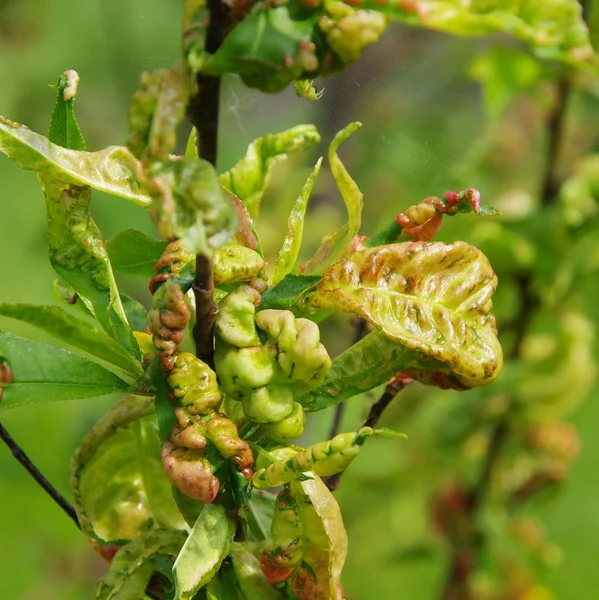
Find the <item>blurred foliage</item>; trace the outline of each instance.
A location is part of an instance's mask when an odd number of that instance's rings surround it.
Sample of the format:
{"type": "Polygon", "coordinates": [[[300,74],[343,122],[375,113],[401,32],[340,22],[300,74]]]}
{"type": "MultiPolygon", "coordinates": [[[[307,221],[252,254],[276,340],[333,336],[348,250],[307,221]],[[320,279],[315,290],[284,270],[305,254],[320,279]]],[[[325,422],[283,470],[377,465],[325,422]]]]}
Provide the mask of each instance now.
{"type": "MultiPolygon", "coordinates": [[[[338,495],[351,543],[344,578],[347,600],[406,598],[425,600],[439,597],[448,563],[447,529],[457,522],[438,508],[459,505],[460,493],[455,480],[471,484],[477,478],[491,428],[513,397],[519,405],[511,442],[506,442],[489,507],[482,516],[489,545],[486,560],[506,566],[498,575],[519,581],[527,575],[515,572],[500,558],[508,554],[525,558],[545,592],[532,597],[594,599],[599,581],[594,550],[599,528],[596,515],[599,491],[594,475],[599,446],[593,431],[599,415],[599,390],[593,389],[595,345],[592,332],[599,318],[593,269],[598,265],[596,216],[599,85],[587,71],[575,72],[557,175],[567,178],[557,207],[538,215],[547,152],[546,122],[556,102],[554,80],[566,76],[565,66],[539,61],[518,43],[502,37],[467,39],[393,25],[378,44],[366,50],[362,61],[339,77],[315,83],[325,93],[318,103],[297,99],[292,91],[267,97],[226,79],[223,97],[220,168],[231,168],[253,138],[305,122],[316,122],[326,144],[349,120],[360,119],[365,126],[340,154],[365,196],[362,233],[372,234],[409,206],[448,189],[478,188],[484,201],[501,208],[504,217],[483,220],[472,215],[444,222],[441,240],[464,239],[485,251],[500,279],[494,308],[506,350],[519,342],[512,321],[519,308],[519,274],[533,267],[532,290],[545,301],[522,344],[522,362],[508,364],[503,375],[486,389],[459,393],[411,386],[389,408],[381,424],[408,433],[408,441],[382,440],[366,448],[343,479],[338,495]],[[569,460],[576,452],[575,434],[566,426],[540,432],[529,425],[541,412],[573,419],[583,448],[565,484],[530,503],[506,527],[505,514],[492,509],[495,496],[520,490],[538,465],[534,449],[556,442],[569,460]],[[523,457],[517,448],[526,439],[532,451],[523,457]]],[[[92,152],[126,137],[127,107],[142,70],[169,66],[179,54],[178,35],[182,2],[94,0],[74,6],[65,0],[0,0],[0,78],[0,112],[40,132],[45,130],[53,106],[55,77],[69,67],[76,69],[84,81],[77,100],[79,122],[92,152]]],[[[3,599],[84,599],[107,566],[91,552],[84,538],[2,448],[0,452],[0,530],[6,554],[0,566],[3,599]]],[[[35,177],[0,158],[0,252],[3,257],[2,301],[51,303],[53,274],[47,258],[43,199],[35,177]]],[[[51,481],[66,494],[69,458],[91,426],[114,401],[114,397],[7,412],[2,421],[51,481]]],[[[274,170],[257,224],[273,234],[261,240],[272,265],[285,233],[282,225],[315,161],[308,151],[291,157],[274,170]]],[[[324,234],[343,225],[345,211],[327,167],[314,187],[300,260],[310,258],[324,234]]],[[[91,208],[106,237],[132,226],[152,234],[154,229],[143,210],[98,193],[91,208]]],[[[345,348],[353,336],[350,323],[341,319],[323,325],[323,339],[333,356],[345,348]]],[[[353,431],[366,415],[374,394],[350,403],[341,429],[353,431]]],[[[327,419],[309,418],[305,443],[328,438],[327,419]]],[[[494,586],[484,563],[474,582],[482,597],[494,586]]],[[[10,322],[10,330],[44,342],[50,339],[25,324],[10,322]]],[[[122,278],[123,290],[144,298],[138,280],[122,278]]],[[[599,10],[595,10],[593,37],[599,36],[599,10]]]]}

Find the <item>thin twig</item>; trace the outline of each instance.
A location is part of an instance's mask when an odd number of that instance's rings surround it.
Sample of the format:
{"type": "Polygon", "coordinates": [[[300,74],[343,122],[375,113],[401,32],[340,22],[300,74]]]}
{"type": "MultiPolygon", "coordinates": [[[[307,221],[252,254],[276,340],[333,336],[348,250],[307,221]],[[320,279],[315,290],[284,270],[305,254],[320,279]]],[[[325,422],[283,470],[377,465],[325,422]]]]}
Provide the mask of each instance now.
{"type": "MultiPolygon", "coordinates": [[[[345,402],[341,402],[336,406],[333,421],[330,432],[329,439],[331,439],[339,433],[343,416],[345,410],[346,404],[345,402]]],[[[368,322],[362,318],[356,317],[354,336],[352,344],[353,346],[362,339],[368,330],[368,322]]]]}
{"type": "Polygon", "coordinates": [[[7,445],[15,459],[24,467],[37,483],[68,516],[74,522],[79,529],[80,527],[75,509],[52,485],[37,468],[22,449],[16,442],[2,424],[0,424],[0,439],[7,445]]]}
{"type": "MultiPolygon", "coordinates": [[[[363,427],[375,427],[387,407],[400,391],[414,381],[402,372],[400,372],[386,385],[385,389],[380,397],[372,406],[367,417],[362,426],[363,427]]],[[[344,471],[342,471],[327,478],[325,482],[330,491],[337,490],[340,484],[340,479],[344,471]]]]}
{"type": "MultiPolygon", "coordinates": [[[[196,77],[196,91],[192,96],[187,108],[187,115],[197,132],[197,144],[198,156],[216,166],[218,150],[218,135],[221,77],[213,77],[198,73],[196,77]]],[[[213,354],[213,337],[215,314],[213,268],[211,259],[205,255],[196,255],[196,271],[193,288],[196,304],[196,322],[193,333],[197,356],[210,366],[214,367],[213,354]]],[[[221,0],[208,0],[209,22],[207,31],[205,48],[208,53],[216,53],[225,36],[225,8],[221,0]]]]}

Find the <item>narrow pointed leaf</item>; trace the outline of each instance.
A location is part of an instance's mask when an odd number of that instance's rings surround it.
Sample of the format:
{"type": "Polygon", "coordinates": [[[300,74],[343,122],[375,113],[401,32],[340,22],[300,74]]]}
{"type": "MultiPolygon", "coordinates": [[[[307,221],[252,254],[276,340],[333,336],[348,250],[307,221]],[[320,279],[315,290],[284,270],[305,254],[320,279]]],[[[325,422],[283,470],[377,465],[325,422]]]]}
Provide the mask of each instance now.
{"type": "Polygon", "coordinates": [[[235,523],[228,518],[224,506],[217,504],[207,504],[203,509],[177,559],[173,568],[176,586],[175,599],[180,600],[190,600],[198,590],[210,580],[218,570],[221,564],[228,554],[235,530],[235,523]]]}
{"type": "Polygon", "coordinates": [[[87,152],[67,149],[52,143],[45,137],[34,132],[22,125],[0,117],[0,151],[16,162],[21,168],[48,175],[57,180],[73,186],[88,186],[101,191],[130,200],[142,206],[149,206],[152,200],[141,188],[142,170],[140,162],[124,147],[112,146],[97,152],[87,152]]]}
{"type": "Polygon", "coordinates": [[[57,98],[51,118],[48,137],[51,142],[65,148],[82,151],[86,149],[86,145],[74,112],[74,106],[75,98],[79,76],[75,71],[69,70],[59,77],[58,85],[57,98]]]}
{"type": "Polygon", "coordinates": [[[486,257],[474,247],[464,242],[444,243],[408,242],[359,251],[328,269],[319,283],[307,292],[303,301],[305,306],[313,310],[334,310],[357,314],[369,321],[386,336],[409,349],[443,364],[464,388],[488,383],[498,376],[502,363],[502,353],[490,315],[491,299],[497,285],[497,279],[486,257]]]}
{"type": "Polygon", "coordinates": [[[162,467],[157,427],[151,398],[136,396],[125,396],[91,429],[72,459],[70,483],[79,521],[84,532],[92,543],[107,546],[121,544],[123,540],[136,538],[150,527],[185,530],[186,526],[173,498],[170,483],[162,467]]]}
{"type": "Polygon", "coordinates": [[[106,247],[111,264],[115,271],[150,279],[155,275],[154,266],[165,250],[169,242],[154,239],[139,230],[128,229],[122,231],[106,242],[106,247]]]}
{"type": "Polygon", "coordinates": [[[277,284],[287,275],[291,272],[295,265],[299,252],[302,239],[305,215],[308,201],[322,164],[322,157],[317,162],[315,167],[305,183],[293,207],[288,219],[288,230],[274,266],[272,280],[273,285],[277,284]]]}
{"type": "Polygon", "coordinates": [[[310,148],[320,141],[320,137],[314,125],[299,125],[293,128],[277,134],[269,134],[252,142],[248,148],[246,155],[231,169],[219,176],[220,183],[244,203],[251,217],[255,218],[259,212],[262,197],[272,171],[276,164],[285,159],[289,154],[298,150],[310,148]]]}
{"type": "Polygon", "coordinates": [[[112,364],[138,377],[142,372],[140,362],[136,360],[130,355],[114,340],[92,322],[78,317],[57,306],[50,306],[23,304],[0,303],[0,315],[26,322],[85,352],[112,364]]]}
{"type": "Polygon", "coordinates": [[[151,577],[155,570],[154,561],[161,558],[173,561],[186,539],[186,533],[174,531],[153,530],[145,533],[140,537],[128,543],[118,550],[111,562],[108,572],[97,583],[94,590],[94,600],[141,600],[146,597],[145,592],[151,577]]]}
{"type": "Polygon", "coordinates": [[[361,223],[361,216],[363,205],[363,195],[343,165],[337,153],[340,144],[344,141],[356,130],[361,127],[361,123],[355,122],[349,124],[335,136],[329,150],[329,157],[330,167],[348,212],[348,222],[339,230],[324,237],[316,253],[301,269],[304,274],[320,273],[327,267],[339,259],[349,246],[354,236],[358,233],[361,223]]]}
{"type": "Polygon", "coordinates": [[[104,242],[100,232],[90,215],[91,190],[87,188],[72,188],[48,175],[40,176],[46,198],[50,255],[50,261],[57,274],[73,287],[82,298],[107,333],[123,346],[132,356],[139,357],[139,349],[131,331],[117,288],[104,242]]]}
{"type": "Polygon", "coordinates": [[[130,387],[125,382],[95,362],[62,349],[21,338],[5,332],[0,332],[0,356],[12,371],[13,378],[11,383],[1,388],[0,403],[0,411],[20,406],[53,401],[90,398],[123,391],[130,387]]]}

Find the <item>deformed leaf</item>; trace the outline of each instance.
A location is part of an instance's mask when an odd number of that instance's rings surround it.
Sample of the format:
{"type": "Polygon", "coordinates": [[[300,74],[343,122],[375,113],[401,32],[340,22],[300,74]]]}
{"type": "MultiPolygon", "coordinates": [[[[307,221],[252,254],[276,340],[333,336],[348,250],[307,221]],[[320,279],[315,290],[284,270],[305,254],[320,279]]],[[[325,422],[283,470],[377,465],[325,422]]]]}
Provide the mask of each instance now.
{"type": "Polygon", "coordinates": [[[147,586],[155,569],[153,562],[161,558],[167,559],[172,563],[186,540],[186,533],[177,531],[166,531],[158,529],[146,532],[140,537],[128,543],[119,549],[112,560],[108,572],[97,583],[94,590],[94,600],[142,600],[145,596],[147,586]]]}
{"type": "Polygon", "coordinates": [[[60,76],[58,83],[57,97],[51,119],[48,136],[49,140],[53,143],[65,148],[82,151],[86,149],[86,145],[81,131],[76,119],[74,111],[74,105],[77,87],[79,80],[78,74],[74,70],[69,70],[60,76]]]}
{"type": "Polygon", "coordinates": [[[95,362],[62,349],[18,337],[6,332],[0,332],[0,356],[12,371],[12,383],[0,388],[0,411],[24,405],[63,400],[90,398],[123,391],[130,387],[127,383],[95,362]]]}
{"type": "Polygon", "coordinates": [[[0,117],[0,151],[16,162],[21,168],[34,171],[73,186],[85,186],[130,200],[142,206],[149,206],[152,200],[141,187],[142,173],[141,163],[125,147],[111,146],[97,152],[87,152],[67,149],[52,143],[45,137],[34,132],[22,125],[0,117]]]}
{"type": "Polygon", "coordinates": [[[424,359],[432,359],[443,364],[452,377],[463,387],[471,387],[488,383],[498,376],[502,363],[502,354],[490,312],[492,305],[491,298],[496,288],[497,279],[486,257],[476,248],[464,242],[446,243],[407,242],[362,250],[331,266],[323,275],[322,280],[305,294],[303,301],[305,307],[312,310],[334,310],[357,314],[369,321],[386,336],[410,350],[419,352],[424,359]]]}
{"type": "Polygon", "coordinates": [[[71,460],[70,486],[75,502],[79,523],[93,545],[107,546],[121,544],[123,540],[136,538],[152,527],[183,530],[187,527],[177,507],[171,492],[171,485],[162,467],[156,420],[151,397],[125,396],[92,428],[71,460]]]}
{"type": "Polygon", "coordinates": [[[269,134],[253,141],[249,146],[245,156],[230,170],[220,175],[219,179],[224,188],[239,198],[245,205],[251,217],[255,219],[259,211],[262,197],[273,168],[291,153],[301,149],[307,149],[320,142],[320,137],[314,125],[300,125],[277,134],[269,134]]]}
{"type": "Polygon", "coordinates": [[[133,336],[123,308],[102,236],[90,214],[91,191],[89,187],[73,188],[47,174],[40,176],[46,199],[50,261],[56,273],[74,288],[108,334],[116,340],[134,357],[139,357],[139,349],[133,336]]]}
{"type": "Polygon", "coordinates": [[[230,554],[234,570],[238,580],[240,588],[247,600],[284,600],[283,595],[272,586],[266,578],[261,569],[259,560],[241,543],[233,542],[231,547],[230,554]]]}
{"type": "Polygon", "coordinates": [[[106,242],[106,247],[111,264],[114,270],[120,272],[149,279],[155,275],[154,266],[166,249],[168,242],[154,239],[139,230],[128,229],[121,231],[114,237],[106,242]]]}
{"type": "Polygon", "coordinates": [[[321,272],[327,267],[339,259],[359,230],[361,223],[361,216],[363,205],[363,195],[343,165],[337,153],[340,144],[344,141],[356,130],[361,127],[361,123],[353,122],[348,125],[336,135],[331,144],[329,151],[329,159],[331,170],[344,202],[348,213],[348,222],[339,230],[325,236],[322,240],[318,249],[315,254],[301,269],[305,275],[321,272]]]}
{"type": "Polygon", "coordinates": [[[582,10],[578,0],[487,0],[483,2],[465,2],[461,0],[414,0],[395,2],[381,2],[373,0],[360,0],[359,5],[364,8],[370,8],[387,13],[392,17],[411,25],[423,26],[458,35],[482,35],[492,33],[507,33],[526,41],[540,57],[577,63],[588,61],[592,58],[593,52],[589,39],[588,29],[582,17],[582,10]]]}
{"type": "Polygon", "coordinates": [[[71,314],[57,306],[49,306],[12,303],[0,303],[0,315],[26,322],[85,352],[112,364],[138,377],[142,372],[140,362],[136,360],[130,355],[114,340],[105,333],[94,323],[71,314]]]}
{"type": "Polygon", "coordinates": [[[288,230],[274,266],[272,280],[273,285],[277,284],[287,275],[291,272],[295,265],[300,249],[302,239],[305,215],[308,201],[322,164],[322,157],[317,162],[315,167],[306,181],[293,207],[288,219],[288,230]]]}
{"type": "Polygon", "coordinates": [[[224,506],[217,504],[207,504],[203,509],[177,559],[173,568],[176,587],[176,592],[175,596],[177,600],[188,600],[193,598],[194,594],[212,578],[229,552],[235,529],[235,524],[227,515],[224,506]]]}

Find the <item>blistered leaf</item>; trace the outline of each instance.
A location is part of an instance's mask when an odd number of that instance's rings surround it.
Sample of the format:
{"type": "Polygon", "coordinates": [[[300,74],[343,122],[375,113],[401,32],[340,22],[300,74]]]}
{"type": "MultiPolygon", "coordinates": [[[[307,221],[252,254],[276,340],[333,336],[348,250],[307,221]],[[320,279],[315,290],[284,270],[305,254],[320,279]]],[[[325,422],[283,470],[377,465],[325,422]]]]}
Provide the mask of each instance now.
{"type": "Polygon", "coordinates": [[[262,296],[262,301],[258,309],[289,309],[294,306],[303,293],[310,289],[321,280],[321,277],[316,275],[309,276],[301,275],[293,275],[289,274],[275,286],[268,288],[262,296]]]}
{"type": "Polygon", "coordinates": [[[142,175],[141,163],[124,147],[112,146],[97,152],[86,152],[66,149],[52,143],[46,138],[19,124],[0,117],[0,151],[16,162],[21,168],[34,171],[73,186],[88,186],[103,192],[130,200],[142,206],[150,206],[151,198],[141,189],[140,182],[142,175]]]}
{"type": "Polygon", "coordinates": [[[259,560],[241,543],[233,542],[231,547],[230,554],[234,570],[237,576],[239,586],[244,595],[247,600],[284,600],[284,596],[270,584],[263,573],[261,569],[259,560]]]}
{"type": "Polygon", "coordinates": [[[74,105],[79,77],[77,73],[73,70],[69,70],[60,76],[58,83],[57,97],[51,119],[48,136],[50,141],[55,144],[65,148],[82,151],[86,149],[86,145],[74,113],[74,105]]]}
{"type": "Polygon", "coordinates": [[[287,275],[291,272],[295,265],[299,252],[302,239],[305,215],[308,201],[322,164],[322,157],[317,162],[315,167],[306,181],[293,207],[288,219],[288,230],[274,266],[272,278],[272,285],[276,285],[287,275]]]}
{"type": "Polygon", "coordinates": [[[244,203],[251,217],[255,218],[259,211],[263,194],[274,166],[286,158],[289,154],[298,150],[312,147],[320,141],[320,137],[314,125],[299,125],[293,128],[277,134],[269,134],[252,142],[248,148],[246,154],[233,168],[219,176],[220,183],[244,203]]]}
{"type": "Polygon", "coordinates": [[[141,600],[145,598],[146,589],[155,570],[154,562],[161,559],[165,559],[172,562],[177,555],[185,541],[187,535],[183,532],[171,531],[164,531],[160,529],[146,532],[140,537],[128,543],[118,550],[111,562],[108,572],[97,583],[94,590],[94,600],[141,600]]]}
{"type": "Polygon", "coordinates": [[[101,233],[92,219],[90,212],[91,192],[90,188],[71,188],[66,184],[45,174],[40,176],[46,199],[50,261],[55,271],[74,288],[108,334],[116,340],[133,356],[139,357],[139,350],[127,321],[101,233]]]}
{"type": "Polygon", "coordinates": [[[407,242],[354,252],[348,259],[336,263],[325,272],[321,281],[306,293],[303,301],[306,308],[332,310],[358,314],[370,322],[390,339],[421,355],[424,360],[432,359],[444,365],[451,378],[455,378],[461,386],[470,387],[488,383],[498,376],[502,363],[502,353],[490,315],[491,299],[497,285],[497,279],[486,257],[474,247],[464,242],[446,243],[407,242]]]}
{"type": "Polygon", "coordinates": [[[130,229],[121,231],[114,237],[106,242],[106,247],[111,264],[115,271],[146,278],[150,278],[155,275],[154,266],[166,249],[168,242],[151,238],[141,231],[130,229]]]}
{"type": "Polygon", "coordinates": [[[0,356],[12,371],[13,376],[10,384],[0,388],[0,411],[24,405],[63,400],[80,399],[100,396],[126,390],[129,385],[104,368],[88,359],[55,347],[24,339],[5,332],[0,332],[0,356]]]}
{"type": "Polygon", "coordinates": [[[221,247],[215,251],[213,259],[214,279],[215,285],[231,283],[255,280],[265,267],[265,262],[262,256],[257,252],[247,247],[236,244],[228,244],[221,247]]]}
{"type": "Polygon", "coordinates": [[[227,516],[225,508],[218,504],[207,504],[202,511],[178,557],[173,568],[176,586],[176,600],[188,600],[193,598],[194,594],[212,578],[229,552],[235,529],[235,523],[227,516]]]}
{"type": "Polygon", "coordinates": [[[459,35],[480,35],[492,33],[509,33],[527,42],[540,57],[579,63],[591,59],[593,52],[588,37],[588,29],[582,17],[581,6],[577,0],[489,0],[482,2],[463,2],[463,0],[413,0],[397,2],[380,2],[372,0],[363,0],[358,4],[362,7],[382,11],[407,24],[427,27],[459,35]]]}
{"type": "Polygon", "coordinates": [[[277,92],[283,89],[295,79],[306,78],[317,71],[319,63],[315,53],[316,48],[311,40],[317,16],[312,14],[303,19],[291,16],[289,6],[272,7],[268,6],[253,12],[234,27],[215,54],[202,66],[202,70],[213,75],[222,75],[226,73],[237,73],[248,87],[255,87],[267,92],[277,92]]]}
{"type": "Polygon", "coordinates": [[[139,537],[142,532],[153,527],[186,530],[186,525],[172,496],[170,483],[163,470],[160,455],[160,446],[152,398],[136,396],[126,396],[113,407],[88,433],[72,459],[70,485],[74,497],[79,523],[91,542],[104,546],[139,537]]]}
{"type": "Polygon", "coordinates": [[[0,303],[0,315],[20,320],[35,326],[61,340],[85,352],[112,364],[134,375],[141,375],[141,365],[114,340],[105,333],[94,323],[71,314],[57,306],[46,306],[40,305],[0,303]]]}
{"type": "Polygon", "coordinates": [[[236,231],[238,224],[234,210],[228,195],[220,184],[214,168],[207,160],[191,157],[181,157],[154,163],[150,169],[152,192],[154,197],[151,212],[154,221],[161,234],[169,240],[179,239],[189,251],[195,254],[211,254],[213,250],[225,244],[236,231]]]}
{"type": "Polygon", "coordinates": [[[363,195],[343,165],[337,153],[340,144],[344,141],[356,130],[361,127],[361,123],[355,121],[347,126],[336,135],[331,144],[329,151],[329,157],[330,167],[348,212],[348,222],[339,230],[326,236],[322,240],[318,249],[315,254],[301,269],[303,273],[307,275],[316,272],[320,272],[340,258],[349,245],[354,236],[358,233],[361,223],[361,216],[363,205],[363,195]]]}

